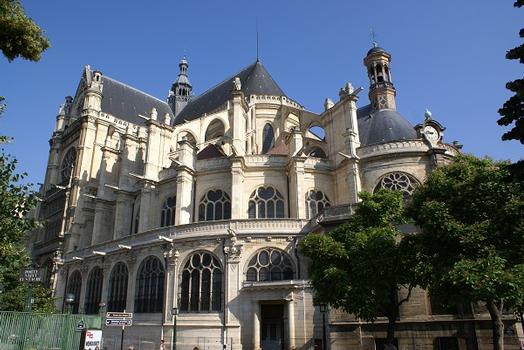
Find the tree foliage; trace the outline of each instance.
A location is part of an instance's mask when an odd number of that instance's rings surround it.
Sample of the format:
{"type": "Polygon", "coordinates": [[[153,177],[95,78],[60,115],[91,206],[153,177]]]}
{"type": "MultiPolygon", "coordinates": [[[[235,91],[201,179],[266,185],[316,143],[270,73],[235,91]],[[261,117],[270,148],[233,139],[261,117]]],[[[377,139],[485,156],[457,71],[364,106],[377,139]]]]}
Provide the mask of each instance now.
{"type": "Polygon", "coordinates": [[[0,48],[9,61],[11,61],[20,56],[28,60],[37,61],[40,59],[41,55],[50,45],[49,41],[44,35],[40,27],[28,17],[27,17],[19,0],[0,0],[0,48]]]}
{"type": "MultiPolygon", "coordinates": [[[[517,79],[506,84],[507,89],[515,94],[507,100],[499,110],[501,117],[498,121],[498,125],[505,126],[512,125],[511,129],[503,134],[502,139],[505,140],[518,140],[524,145],[524,78],[522,79],[517,79]]],[[[506,58],[512,60],[519,60],[520,64],[524,63],[524,44],[521,45],[510,50],[506,53],[506,58]]],[[[519,0],[514,3],[515,8],[524,6],[524,0],[519,0]]],[[[519,33],[520,38],[524,37],[524,27],[519,33]]]]}
{"type": "Polygon", "coordinates": [[[524,296],[524,218],[524,189],[522,183],[515,181],[510,171],[510,164],[486,159],[479,159],[472,156],[458,156],[452,164],[439,168],[429,175],[428,180],[415,191],[408,212],[422,230],[421,234],[408,238],[417,247],[422,260],[429,267],[426,280],[428,288],[451,303],[462,302],[482,302],[486,304],[494,324],[494,349],[502,349],[503,327],[501,319],[502,307],[511,308],[521,304],[524,296]]]}
{"type": "MultiPolygon", "coordinates": [[[[11,310],[24,311],[28,286],[18,281],[20,270],[29,266],[31,262],[25,244],[26,233],[37,228],[37,222],[28,216],[29,212],[33,209],[36,203],[35,194],[32,190],[32,185],[24,182],[26,174],[20,174],[16,172],[17,160],[0,150],[0,284],[1,288],[0,299],[0,310],[11,310]]],[[[43,312],[52,310],[53,306],[50,291],[36,285],[33,292],[34,310],[43,312]]]]}
{"type": "Polygon", "coordinates": [[[405,223],[403,195],[399,192],[394,192],[383,190],[376,194],[360,193],[362,200],[348,224],[342,226],[326,234],[311,234],[301,244],[302,253],[311,259],[311,279],[315,292],[315,298],[317,302],[327,303],[336,308],[340,308],[365,320],[372,321],[379,316],[385,316],[389,319],[387,343],[392,345],[394,340],[394,329],[400,305],[408,300],[412,289],[416,285],[419,266],[413,258],[416,255],[411,252],[411,246],[404,244],[397,224],[405,223]],[[407,296],[399,301],[398,294],[400,287],[407,289],[407,296]]]}

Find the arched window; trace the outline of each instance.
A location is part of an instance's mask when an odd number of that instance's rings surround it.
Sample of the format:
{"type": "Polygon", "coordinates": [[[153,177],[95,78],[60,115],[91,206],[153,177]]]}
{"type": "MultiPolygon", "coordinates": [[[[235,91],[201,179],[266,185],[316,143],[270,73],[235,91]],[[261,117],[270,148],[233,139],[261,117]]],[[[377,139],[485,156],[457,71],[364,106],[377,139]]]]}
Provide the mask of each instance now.
{"type": "Polygon", "coordinates": [[[380,178],[380,179],[374,190],[375,193],[382,189],[385,189],[395,191],[399,191],[403,192],[405,198],[409,198],[413,193],[415,189],[419,183],[414,177],[406,173],[400,172],[393,172],[387,174],[380,178]]]}
{"type": "Polygon", "coordinates": [[[74,298],[74,300],[70,307],[71,307],[71,313],[76,314],[78,313],[79,309],[79,301],[81,290],[82,284],[82,280],[81,273],[78,271],[74,271],[69,279],[66,295],[67,294],[72,294],[74,298]]]}
{"type": "Polygon", "coordinates": [[[224,125],[221,120],[217,119],[216,119],[211,122],[207,128],[205,135],[205,141],[211,140],[219,137],[223,136],[225,132],[225,128],[224,125]]]}
{"type": "Polygon", "coordinates": [[[162,311],[164,288],[164,268],[162,262],[156,257],[150,256],[144,260],[139,267],[136,283],[135,305],[134,306],[135,312],[140,313],[153,313],[162,311]]]}
{"type": "Polygon", "coordinates": [[[62,183],[67,183],[69,180],[72,173],[72,171],[76,161],[76,151],[74,147],[71,147],[67,152],[62,161],[61,168],[60,167],[61,173],[61,177],[62,183]]]}
{"type": "Polygon", "coordinates": [[[231,202],[230,198],[228,194],[221,190],[211,190],[206,193],[202,198],[199,205],[199,221],[209,221],[227,219],[231,219],[231,202]]]}
{"type": "Polygon", "coordinates": [[[199,252],[192,255],[187,261],[182,272],[181,284],[180,307],[180,311],[191,312],[205,312],[220,311],[222,307],[222,295],[223,273],[218,259],[206,252],[199,252]]]}
{"type": "Polygon", "coordinates": [[[196,146],[196,140],[192,133],[188,132],[189,131],[184,131],[179,134],[179,141],[186,140],[191,144],[195,146],[196,146]]]}
{"type": "Polygon", "coordinates": [[[246,281],[271,281],[292,280],[294,277],[294,271],[292,262],[288,254],[280,250],[272,248],[265,248],[258,251],[256,255],[249,261],[246,277],[246,281]]]}
{"type": "Polygon", "coordinates": [[[327,158],[327,157],[324,151],[319,147],[313,147],[309,153],[308,155],[311,157],[322,158],[327,158]]]}
{"type": "Polygon", "coordinates": [[[307,218],[310,219],[314,217],[326,207],[330,207],[330,200],[323,192],[314,190],[309,190],[306,195],[306,202],[307,218]]]}
{"type": "Polygon", "coordinates": [[[175,221],[175,212],[176,200],[176,196],[173,196],[166,199],[162,207],[161,214],[161,227],[169,226],[174,225],[175,221]]]}
{"type": "Polygon", "coordinates": [[[113,268],[110,276],[108,296],[107,311],[123,312],[126,307],[127,296],[128,278],[128,270],[126,264],[122,262],[118,262],[113,268]]]}
{"type": "Polygon", "coordinates": [[[135,210],[133,222],[132,224],[133,228],[132,232],[136,234],[136,232],[137,234],[139,229],[140,215],[140,206],[138,205],[135,210]]]}
{"type": "Polygon", "coordinates": [[[283,196],[277,190],[269,186],[267,187],[260,187],[252,193],[249,200],[248,213],[249,218],[284,218],[284,203],[283,196]]]}
{"type": "Polygon", "coordinates": [[[267,122],[264,126],[263,131],[263,137],[262,154],[266,154],[271,148],[273,148],[275,141],[274,135],[274,131],[272,125],[268,123],[267,122]]]}
{"type": "Polygon", "coordinates": [[[99,267],[94,267],[91,271],[88,278],[86,291],[85,304],[85,314],[97,314],[99,311],[101,299],[103,279],[103,270],[99,267]]]}

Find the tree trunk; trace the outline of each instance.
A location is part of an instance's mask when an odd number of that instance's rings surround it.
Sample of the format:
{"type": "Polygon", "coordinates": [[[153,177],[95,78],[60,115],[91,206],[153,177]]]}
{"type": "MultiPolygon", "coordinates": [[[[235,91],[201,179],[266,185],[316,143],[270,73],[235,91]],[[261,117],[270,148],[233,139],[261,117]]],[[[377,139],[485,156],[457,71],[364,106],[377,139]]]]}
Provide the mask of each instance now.
{"type": "Polygon", "coordinates": [[[490,314],[492,322],[493,342],[493,350],[504,350],[504,325],[502,321],[501,314],[501,310],[496,306],[495,302],[491,300],[486,303],[487,308],[490,314]]]}
{"type": "Polygon", "coordinates": [[[397,317],[399,311],[397,301],[397,284],[390,286],[389,297],[390,297],[387,317],[388,317],[387,335],[386,340],[385,350],[396,350],[395,343],[395,329],[397,317]]]}
{"type": "Polygon", "coordinates": [[[396,350],[395,343],[395,331],[396,319],[396,315],[392,316],[394,317],[389,316],[388,319],[387,333],[386,340],[385,350],[396,350]]]}

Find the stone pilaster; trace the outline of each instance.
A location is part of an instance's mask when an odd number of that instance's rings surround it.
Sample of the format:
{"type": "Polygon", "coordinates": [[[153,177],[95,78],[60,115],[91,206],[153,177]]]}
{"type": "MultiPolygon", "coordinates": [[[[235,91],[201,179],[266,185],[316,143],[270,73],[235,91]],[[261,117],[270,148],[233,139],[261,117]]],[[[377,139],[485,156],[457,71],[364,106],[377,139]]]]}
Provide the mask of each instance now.
{"type": "Polygon", "coordinates": [[[232,158],[231,161],[231,174],[232,178],[231,191],[231,219],[243,219],[247,217],[247,213],[245,209],[244,198],[244,175],[242,163],[242,159],[238,158],[232,158]]]}
{"type": "Polygon", "coordinates": [[[175,219],[175,224],[179,225],[191,223],[193,219],[193,209],[194,177],[194,173],[196,158],[196,147],[191,144],[188,140],[183,140],[179,142],[178,158],[176,161],[177,165],[177,186],[176,191],[177,195],[177,199],[175,219]]]}
{"type": "Polygon", "coordinates": [[[243,92],[239,90],[235,90],[232,94],[232,113],[230,113],[230,126],[232,130],[232,146],[235,155],[240,156],[245,155],[246,151],[246,115],[243,104],[244,102],[244,96],[243,92]]]}
{"type": "Polygon", "coordinates": [[[296,156],[291,159],[289,170],[290,184],[289,190],[291,210],[290,211],[291,217],[302,219],[306,219],[307,215],[305,203],[305,193],[306,189],[304,187],[304,174],[305,176],[304,164],[307,158],[305,157],[296,156]]]}
{"type": "Polygon", "coordinates": [[[233,346],[232,350],[241,349],[240,330],[240,322],[237,316],[241,314],[242,306],[239,301],[239,294],[241,279],[241,274],[239,265],[243,249],[243,245],[238,242],[235,232],[232,230],[228,230],[230,236],[227,240],[224,248],[224,252],[226,264],[225,275],[225,298],[226,305],[223,306],[225,311],[224,316],[224,327],[225,331],[224,338],[228,343],[232,340],[233,346]]]}

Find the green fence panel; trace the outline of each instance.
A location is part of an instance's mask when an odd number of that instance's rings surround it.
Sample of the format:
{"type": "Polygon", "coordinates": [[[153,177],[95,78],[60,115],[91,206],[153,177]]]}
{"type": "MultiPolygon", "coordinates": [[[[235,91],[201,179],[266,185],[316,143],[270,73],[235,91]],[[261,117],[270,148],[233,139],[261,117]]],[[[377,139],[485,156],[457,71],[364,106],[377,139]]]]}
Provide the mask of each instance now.
{"type": "Polygon", "coordinates": [[[86,329],[101,329],[101,317],[91,315],[53,314],[40,314],[24,312],[6,312],[0,311],[0,350],[74,350],[79,349],[81,333],[77,331],[77,326],[82,320],[86,329]]]}

